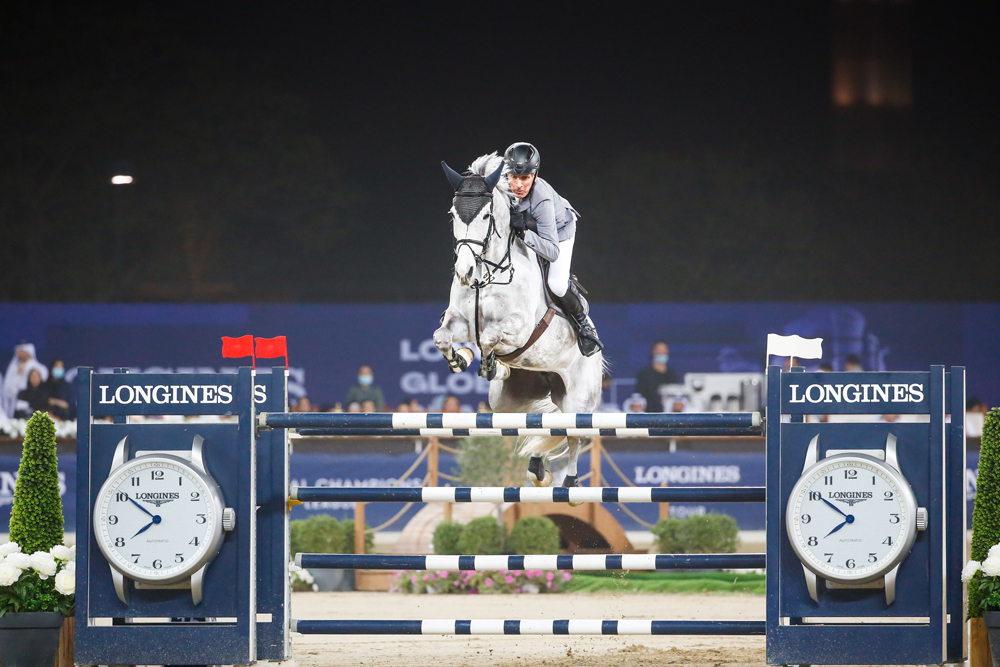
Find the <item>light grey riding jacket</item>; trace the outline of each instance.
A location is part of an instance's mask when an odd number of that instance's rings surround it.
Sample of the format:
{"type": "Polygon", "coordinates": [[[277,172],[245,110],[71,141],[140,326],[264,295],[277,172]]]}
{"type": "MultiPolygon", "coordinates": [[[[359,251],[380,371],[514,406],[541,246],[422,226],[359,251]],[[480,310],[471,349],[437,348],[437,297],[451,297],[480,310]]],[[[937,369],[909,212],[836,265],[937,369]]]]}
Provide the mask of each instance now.
{"type": "Polygon", "coordinates": [[[559,256],[559,241],[564,241],[574,237],[576,230],[576,220],[581,216],[566,199],[561,196],[543,179],[536,177],[532,190],[528,196],[516,201],[517,210],[526,211],[537,227],[537,232],[530,229],[525,231],[524,243],[540,256],[550,262],[554,262],[559,256]]]}

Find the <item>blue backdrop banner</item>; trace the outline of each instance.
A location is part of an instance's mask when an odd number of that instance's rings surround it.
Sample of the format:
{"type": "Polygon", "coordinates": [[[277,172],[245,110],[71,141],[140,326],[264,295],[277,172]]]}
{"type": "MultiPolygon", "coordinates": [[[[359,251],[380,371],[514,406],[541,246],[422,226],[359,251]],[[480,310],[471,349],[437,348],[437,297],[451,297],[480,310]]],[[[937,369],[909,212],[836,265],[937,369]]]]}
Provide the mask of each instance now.
{"type": "MultiPolygon", "coordinates": [[[[220,336],[287,336],[291,369],[290,395],[309,395],[315,405],[343,402],[363,363],[371,365],[391,409],[406,396],[415,396],[424,406],[439,404],[449,392],[472,410],[487,397],[487,382],[473,373],[450,374],[431,337],[446,303],[400,305],[128,305],[0,304],[0,372],[4,372],[15,344],[24,340],[34,342],[43,363],[62,357],[69,366],[88,365],[104,370],[120,365],[147,372],[215,372],[249,362],[222,359],[220,336]]],[[[867,370],[925,370],[932,364],[968,366],[968,395],[1000,406],[1000,304],[919,304],[725,303],[721,304],[595,304],[591,313],[603,340],[613,376],[628,391],[628,379],[649,363],[650,346],[660,338],[670,343],[670,365],[681,377],[688,372],[762,372],[767,333],[823,337],[824,358],[840,371],[847,355],[858,355],[867,370]]]]}

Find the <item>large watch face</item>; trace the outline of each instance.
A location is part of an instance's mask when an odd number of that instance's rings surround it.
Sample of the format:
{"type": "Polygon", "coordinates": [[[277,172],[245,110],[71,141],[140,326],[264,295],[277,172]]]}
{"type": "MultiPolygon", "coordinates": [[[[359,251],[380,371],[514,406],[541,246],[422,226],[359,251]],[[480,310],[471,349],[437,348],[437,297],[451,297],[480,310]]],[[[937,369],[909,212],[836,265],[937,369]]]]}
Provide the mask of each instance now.
{"type": "Polygon", "coordinates": [[[843,454],[821,460],[806,470],[793,488],[786,511],[786,526],[791,544],[804,565],[823,578],[842,583],[862,583],[882,577],[908,554],[916,535],[916,502],[910,486],[899,472],[877,459],[865,455],[843,454]]]}
{"type": "Polygon", "coordinates": [[[152,455],[134,459],[114,470],[97,495],[94,514],[95,533],[99,547],[111,565],[130,578],[153,583],[172,583],[186,578],[214,557],[221,543],[222,534],[221,517],[223,505],[217,484],[182,459],[167,455],[152,455]]]}

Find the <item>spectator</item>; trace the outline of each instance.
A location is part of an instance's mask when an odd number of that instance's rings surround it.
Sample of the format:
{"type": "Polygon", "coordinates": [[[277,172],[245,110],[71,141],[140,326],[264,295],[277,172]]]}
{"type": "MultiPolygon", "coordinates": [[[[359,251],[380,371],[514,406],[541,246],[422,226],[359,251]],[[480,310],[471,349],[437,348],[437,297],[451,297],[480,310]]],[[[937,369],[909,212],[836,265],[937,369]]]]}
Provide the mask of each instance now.
{"type": "Polygon", "coordinates": [[[845,371],[850,372],[860,372],[864,370],[860,359],[857,355],[851,354],[845,358],[845,371]]]}
{"type": "Polygon", "coordinates": [[[375,402],[373,399],[367,399],[361,402],[361,412],[366,413],[375,413],[379,411],[375,402]]]}
{"type": "Polygon", "coordinates": [[[371,366],[367,365],[363,365],[359,368],[358,377],[358,383],[350,388],[346,399],[348,403],[357,402],[362,403],[367,400],[373,401],[376,407],[376,411],[384,411],[385,407],[385,402],[381,388],[373,383],[373,372],[371,366]]]}
{"type": "Polygon", "coordinates": [[[629,413],[641,413],[646,411],[647,402],[644,396],[637,392],[633,394],[624,402],[623,407],[624,412],[629,413]]]}
{"type": "Polygon", "coordinates": [[[19,392],[16,403],[15,418],[27,419],[36,411],[48,412],[49,408],[49,393],[42,380],[40,371],[36,368],[31,368],[28,377],[28,386],[19,392]]]}
{"type": "Polygon", "coordinates": [[[404,400],[404,401],[400,403],[397,407],[395,411],[398,413],[407,413],[411,412],[410,407],[410,403],[404,400]]]}
{"type": "Polygon", "coordinates": [[[0,407],[8,415],[13,415],[18,394],[28,387],[28,377],[31,369],[38,369],[42,383],[48,379],[48,369],[37,360],[34,344],[23,342],[14,347],[14,355],[9,364],[0,393],[0,407]]]}
{"type": "Polygon", "coordinates": [[[978,398],[970,397],[967,401],[965,420],[967,437],[981,438],[985,417],[988,411],[988,406],[978,398]]]}
{"type": "Polygon", "coordinates": [[[49,412],[59,419],[66,420],[76,419],[76,404],[71,385],[65,381],[65,365],[63,360],[57,358],[52,364],[49,377],[45,384],[49,397],[49,412]]]}
{"type": "Polygon", "coordinates": [[[833,372],[833,365],[829,362],[821,362],[818,368],[819,372],[833,372]]]}
{"type": "Polygon", "coordinates": [[[314,410],[313,406],[310,399],[306,396],[302,396],[298,401],[295,407],[295,411],[303,413],[313,412],[314,410]]]}
{"type": "Polygon", "coordinates": [[[418,399],[414,397],[409,399],[410,412],[417,413],[421,413],[425,411],[425,408],[419,403],[418,399]]]}
{"type": "Polygon", "coordinates": [[[672,370],[668,368],[669,356],[669,348],[665,340],[655,341],[651,351],[651,365],[640,371],[637,377],[635,390],[645,399],[647,412],[664,412],[659,391],[661,385],[678,384],[677,374],[672,370]]]}
{"type": "Polygon", "coordinates": [[[457,413],[462,412],[462,407],[458,398],[453,395],[448,395],[445,399],[442,408],[442,413],[457,413]]]}
{"type": "Polygon", "coordinates": [[[362,412],[361,403],[356,401],[352,401],[354,402],[349,403],[347,412],[352,413],[358,413],[362,412]]]}

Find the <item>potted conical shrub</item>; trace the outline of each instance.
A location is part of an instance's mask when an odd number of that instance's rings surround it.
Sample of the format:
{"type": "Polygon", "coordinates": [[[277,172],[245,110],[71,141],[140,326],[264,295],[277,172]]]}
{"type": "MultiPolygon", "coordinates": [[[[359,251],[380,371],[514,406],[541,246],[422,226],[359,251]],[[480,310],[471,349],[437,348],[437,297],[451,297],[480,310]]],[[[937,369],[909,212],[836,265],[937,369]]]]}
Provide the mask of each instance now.
{"type": "Polygon", "coordinates": [[[52,667],[59,647],[59,637],[65,618],[73,613],[75,598],[75,550],[63,546],[63,519],[58,477],[54,423],[47,413],[36,412],[28,421],[13,502],[10,524],[10,542],[0,545],[0,666],[5,667],[52,667]]]}
{"type": "Polygon", "coordinates": [[[963,578],[968,584],[968,615],[972,623],[970,661],[973,667],[984,667],[991,662],[996,667],[1000,667],[1000,409],[993,409],[986,416],[983,428],[973,518],[973,530],[971,558],[963,573],[963,578]],[[988,638],[988,650],[983,635],[983,627],[988,638]],[[984,657],[991,653],[992,661],[984,657]]]}

